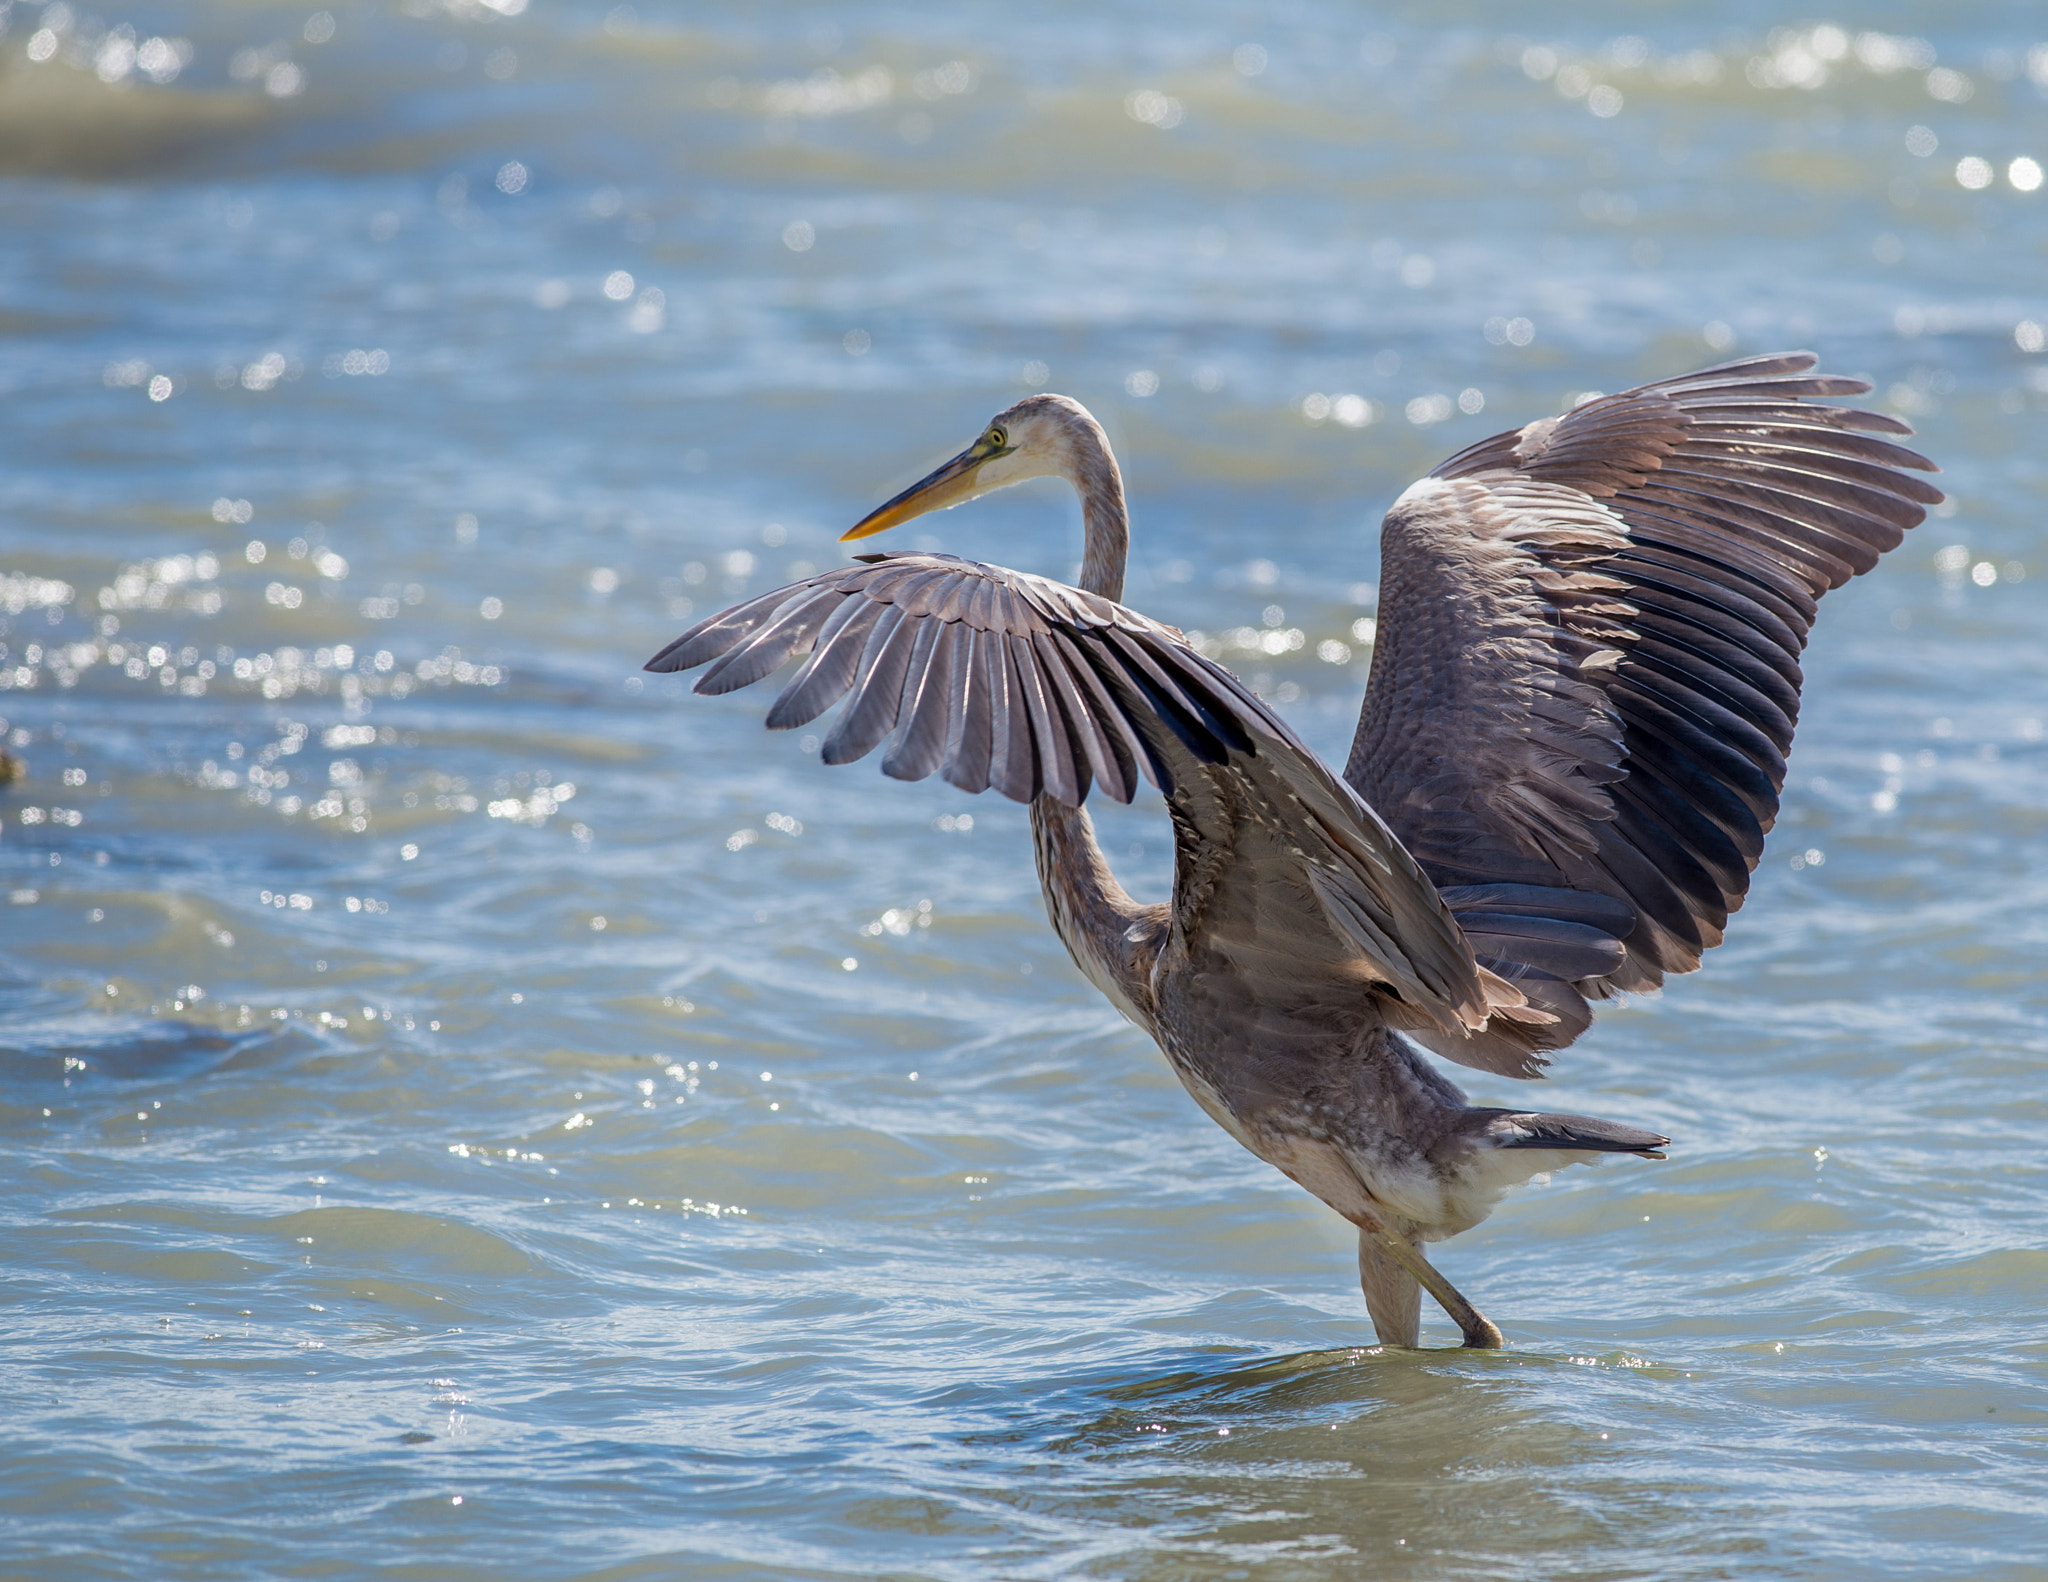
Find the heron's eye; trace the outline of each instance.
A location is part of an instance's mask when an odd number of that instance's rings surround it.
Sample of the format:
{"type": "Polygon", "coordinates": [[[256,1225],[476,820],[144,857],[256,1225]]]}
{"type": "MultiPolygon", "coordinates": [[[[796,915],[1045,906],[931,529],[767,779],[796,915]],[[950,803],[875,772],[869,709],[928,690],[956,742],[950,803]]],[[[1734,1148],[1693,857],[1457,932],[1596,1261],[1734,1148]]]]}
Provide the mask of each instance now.
{"type": "Polygon", "coordinates": [[[986,436],[987,442],[992,449],[1000,450],[1006,446],[1007,440],[1004,431],[999,428],[992,428],[986,436]]]}

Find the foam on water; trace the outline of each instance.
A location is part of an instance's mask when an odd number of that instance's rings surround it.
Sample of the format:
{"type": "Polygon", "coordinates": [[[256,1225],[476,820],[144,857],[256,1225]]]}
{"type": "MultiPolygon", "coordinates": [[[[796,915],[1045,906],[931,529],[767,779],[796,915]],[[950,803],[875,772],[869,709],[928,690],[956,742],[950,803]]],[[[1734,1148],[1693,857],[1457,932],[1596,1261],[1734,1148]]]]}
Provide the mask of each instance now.
{"type": "MultiPolygon", "coordinates": [[[[409,1565],[441,1575],[1746,1577],[2035,1574],[2048,1544],[2043,1333],[2048,651],[2040,625],[2047,33],[1996,7],[1948,6],[1925,39],[1738,3],[1650,22],[1637,7],[1582,7],[1561,35],[1503,6],[1362,20],[1347,6],[709,8],[410,1],[394,10],[198,4],[0,9],[0,714],[21,776],[0,788],[0,1287],[9,1352],[0,1498],[11,1575],[267,1577],[409,1565]],[[1671,1132],[1671,1161],[1564,1171],[1440,1253],[1512,1349],[1389,1356],[1371,1348],[1346,1228],[1218,1132],[1068,963],[1042,918],[1021,809],[818,763],[815,741],[763,733],[764,697],[700,700],[636,667],[698,614],[841,556],[833,537],[1029,387],[1074,393],[1106,420],[1137,516],[1130,597],[1254,681],[1323,752],[1341,753],[1372,647],[1377,512],[1441,456],[1577,398],[1734,354],[1802,343],[1916,424],[1953,500],[1874,573],[1826,601],[1784,808],[1749,903],[1702,974],[1615,1009],[1560,1062],[1545,1101],[1671,1132]]],[[[903,540],[1070,574],[1078,516],[1049,484],[916,525],[903,540]]],[[[1170,850],[1158,803],[1098,816],[1135,891],[1164,893],[1170,850]]]]}

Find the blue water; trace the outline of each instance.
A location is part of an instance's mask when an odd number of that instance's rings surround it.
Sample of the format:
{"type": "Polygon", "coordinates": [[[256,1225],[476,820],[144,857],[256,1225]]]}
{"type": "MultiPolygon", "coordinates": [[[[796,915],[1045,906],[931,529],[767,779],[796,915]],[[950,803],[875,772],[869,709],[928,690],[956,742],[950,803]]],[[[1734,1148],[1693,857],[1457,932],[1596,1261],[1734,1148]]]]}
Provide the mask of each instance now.
{"type": "MultiPolygon", "coordinates": [[[[204,4],[0,11],[0,714],[20,777],[0,789],[0,1573],[24,1577],[1419,1578],[2048,1576],[2047,794],[2045,248],[2048,24],[2025,6],[1886,7],[1827,22],[1757,6],[1583,6],[1552,22],[1504,5],[593,6],[405,2],[396,8],[204,4]],[[1042,918],[1021,809],[818,762],[814,744],[761,731],[767,696],[700,700],[637,666],[700,615],[841,555],[835,534],[1035,386],[1076,395],[1109,426],[1134,502],[1133,604],[1197,633],[1329,754],[1341,756],[1369,660],[1378,513],[1453,449],[1599,390],[1788,344],[1811,346],[1917,427],[1952,502],[1822,612],[1785,807],[1748,905],[1702,973],[1603,1014],[1541,1099],[1674,1135],[1671,1161],[1568,1170],[1439,1253],[1511,1345],[1476,1355],[1432,1312],[1421,1354],[1373,1349],[1344,1224],[1223,1136],[1070,964],[1042,918]]],[[[1079,554],[1077,510],[1049,483],[916,524],[897,537],[1064,576],[1079,554]]],[[[1170,850],[1157,803],[1100,816],[1132,889],[1162,895],[1170,850]]],[[[1528,1102],[1529,1089],[1482,1077],[1477,1102],[1528,1102]]]]}

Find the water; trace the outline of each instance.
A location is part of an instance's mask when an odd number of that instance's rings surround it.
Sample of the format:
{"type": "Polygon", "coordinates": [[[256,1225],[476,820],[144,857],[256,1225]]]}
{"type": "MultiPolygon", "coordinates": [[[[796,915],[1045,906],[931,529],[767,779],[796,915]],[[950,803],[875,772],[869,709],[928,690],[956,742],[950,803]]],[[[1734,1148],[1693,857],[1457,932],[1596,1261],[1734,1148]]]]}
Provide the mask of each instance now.
{"type": "MultiPolygon", "coordinates": [[[[2048,661],[2041,620],[2044,212],[2021,156],[2048,161],[2048,28],[2018,6],[1887,7],[1832,28],[1746,3],[1668,12],[1592,4],[1560,35],[1504,5],[620,7],[410,2],[398,9],[205,4],[10,12],[0,48],[0,710],[24,777],[1,790],[2,1569],[17,1577],[1049,1577],[2048,1576],[2048,1345],[2042,1336],[2048,661]],[[1597,389],[1790,343],[1869,376],[1943,466],[1954,506],[1824,608],[1784,815],[1730,943],[1662,996],[1607,1012],[1541,1099],[1674,1134],[1671,1162],[1569,1170],[1440,1252],[1511,1348],[1469,1355],[1432,1313],[1422,1355],[1371,1350],[1347,1227],[1226,1139],[1070,966],[1041,916],[1020,809],[841,768],[759,728],[767,695],[700,701],[636,667],[698,614],[840,553],[833,536],[1033,384],[1076,394],[1109,423],[1135,502],[1134,604],[1207,636],[1327,753],[1341,755],[1365,672],[1378,511],[1440,456],[1597,389]]],[[[1061,574],[1079,552],[1075,507],[1041,484],[895,535],[1061,574]]],[[[1104,816],[1105,839],[1139,892],[1163,892],[1167,841],[1157,804],[1104,816]]],[[[1479,1102],[1528,1102],[1529,1090],[1479,1077],[1479,1102]]]]}

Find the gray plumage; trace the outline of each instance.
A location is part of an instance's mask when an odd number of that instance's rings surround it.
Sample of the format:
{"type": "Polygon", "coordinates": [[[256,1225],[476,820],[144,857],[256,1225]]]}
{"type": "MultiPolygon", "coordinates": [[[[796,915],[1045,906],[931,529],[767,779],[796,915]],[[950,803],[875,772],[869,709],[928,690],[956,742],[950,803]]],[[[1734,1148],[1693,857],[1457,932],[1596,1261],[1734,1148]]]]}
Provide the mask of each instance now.
{"type": "Polygon", "coordinates": [[[1909,472],[1932,464],[1880,437],[1904,425],[1816,399],[1862,392],[1862,382],[1811,375],[1812,356],[1789,353],[1648,385],[1471,446],[1404,494],[1385,518],[1378,641],[1358,732],[1342,779],[1325,768],[1263,701],[1172,629],[1119,604],[1128,532],[1120,476],[1094,419],[1065,397],[1034,396],[998,415],[976,445],[866,519],[848,538],[1037,474],[1067,476],[1082,496],[1086,536],[1081,587],[937,553],[871,554],[710,617],[654,658],[650,671],[708,667],[696,690],[730,692],[803,658],[767,718],[786,730],[842,705],[821,756],[838,764],[882,747],[885,773],[998,791],[1031,807],[1036,855],[1053,923],[1084,973],[1157,1042],[1197,1102],[1228,1131],[1360,1226],[1361,1281],[1382,1340],[1413,1345],[1425,1285],[1479,1345],[1499,1335],[1424,1259],[1420,1246],[1475,1225],[1515,1182],[1602,1151],[1661,1157],[1661,1135],[1588,1118],[1473,1107],[1413,1045],[1496,1074],[1529,1078],[1591,1023],[1591,1002],[1695,968],[1740,902],[1777,809],[1798,701],[1800,652],[1821,593],[1873,565],[1941,495],[1909,472]],[[1115,881],[1082,806],[1092,789],[1129,803],[1143,777],[1164,795],[1177,848],[1172,900],[1140,905],[1115,881]]]}

